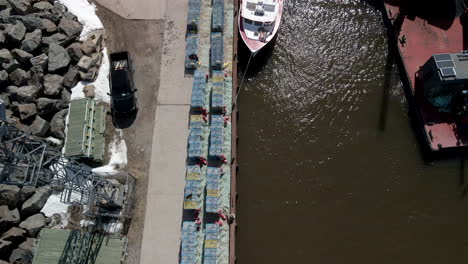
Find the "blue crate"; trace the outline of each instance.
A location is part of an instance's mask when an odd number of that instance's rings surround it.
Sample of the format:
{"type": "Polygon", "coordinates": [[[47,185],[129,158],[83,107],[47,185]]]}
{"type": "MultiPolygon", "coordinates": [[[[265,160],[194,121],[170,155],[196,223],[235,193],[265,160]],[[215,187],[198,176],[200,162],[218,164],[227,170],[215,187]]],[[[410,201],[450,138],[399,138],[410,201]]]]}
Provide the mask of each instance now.
{"type": "Polygon", "coordinates": [[[202,115],[191,115],[190,118],[190,123],[189,127],[192,128],[200,128],[200,130],[203,126],[204,121],[203,120],[202,115]]]}
{"type": "Polygon", "coordinates": [[[188,154],[190,158],[198,158],[202,157],[202,145],[201,141],[192,141],[194,142],[189,142],[189,147],[188,154]]]}
{"type": "Polygon", "coordinates": [[[185,61],[185,65],[186,69],[195,69],[198,65],[198,36],[195,34],[188,34],[186,38],[186,46],[185,61]]]}
{"type": "Polygon", "coordinates": [[[224,116],[222,115],[212,115],[211,118],[211,126],[214,127],[224,127],[224,116]]]}
{"type": "Polygon", "coordinates": [[[206,97],[203,91],[201,90],[194,90],[192,91],[191,104],[191,108],[194,110],[199,110],[205,108],[206,108],[206,97]]]}
{"type": "Polygon", "coordinates": [[[212,32],[221,32],[223,31],[224,21],[224,1],[220,0],[214,0],[213,2],[212,15],[212,29],[211,27],[212,32]]]}
{"type": "Polygon", "coordinates": [[[212,69],[215,70],[222,70],[224,57],[223,42],[223,38],[222,33],[216,32],[215,32],[211,34],[211,55],[210,64],[212,69]]]}
{"type": "Polygon", "coordinates": [[[193,222],[189,221],[185,221],[182,226],[181,245],[181,259],[180,263],[183,264],[195,264],[196,262],[196,258],[195,254],[198,242],[197,238],[196,237],[196,224],[193,222]]]}
{"type": "Polygon", "coordinates": [[[187,21],[187,31],[191,33],[197,33],[198,31],[200,17],[201,11],[201,0],[189,0],[188,6],[187,21]]]}

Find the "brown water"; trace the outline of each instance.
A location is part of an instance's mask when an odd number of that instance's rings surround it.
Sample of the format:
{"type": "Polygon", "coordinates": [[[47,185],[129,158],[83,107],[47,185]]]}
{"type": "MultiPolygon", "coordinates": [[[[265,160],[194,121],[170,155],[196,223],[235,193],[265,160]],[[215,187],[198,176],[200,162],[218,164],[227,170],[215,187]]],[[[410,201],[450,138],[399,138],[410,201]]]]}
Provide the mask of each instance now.
{"type": "Polygon", "coordinates": [[[408,113],[408,108],[396,67],[389,64],[386,32],[380,12],[365,2],[357,0],[338,1],[324,0],[287,0],[282,27],[274,49],[265,66],[244,82],[239,100],[240,115],[239,130],[238,220],[237,255],[239,264],[262,263],[318,263],[323,264],[360,263],[365,264],[404,263],[468,263],[468,197],[464,197],[461,187],[465,173],[464,163],[456,159],[428,164],[423,160],[408,113]]]}

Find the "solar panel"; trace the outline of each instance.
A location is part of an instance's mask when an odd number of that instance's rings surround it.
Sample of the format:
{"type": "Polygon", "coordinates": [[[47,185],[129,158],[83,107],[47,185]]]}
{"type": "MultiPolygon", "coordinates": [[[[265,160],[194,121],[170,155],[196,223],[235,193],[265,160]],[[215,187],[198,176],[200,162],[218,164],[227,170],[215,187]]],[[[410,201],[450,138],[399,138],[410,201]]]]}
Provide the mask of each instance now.
{"type": "Polygon", "coordinates": [[[456,73],[454,68],[452,67],[448,68],[441,68],[440,70],[443,77],[447,77],[456,76],[456,73]]]}
{"type": "Polygon", "coordinates": [[[453,67],[455,66],[453,62],[454,61],[436,61],[437,68],[439,69],[444,68],[448,68],[453,67]]]}
{"type": "Polygon", "coordinates": [[[438,54],[434,55],[434,58],[436,62],[443,61],[452,61],[452,59],[451,54],[438,54]]]}

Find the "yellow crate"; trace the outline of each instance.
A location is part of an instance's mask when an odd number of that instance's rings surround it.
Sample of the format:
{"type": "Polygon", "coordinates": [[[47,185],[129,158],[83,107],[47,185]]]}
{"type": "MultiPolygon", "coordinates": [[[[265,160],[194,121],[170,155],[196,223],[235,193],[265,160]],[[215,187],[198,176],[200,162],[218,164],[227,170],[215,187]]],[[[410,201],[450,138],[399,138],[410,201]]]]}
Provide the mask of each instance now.
{"type": "Polygon", "coordinates": [[[201,173],[187,173],[186,179],[189,180],[199,180],[201,179],[200,174],[201,173]]]}
{"type": "Polygon", "coordinates": [[[218,248],[218,240],[205,240],[205,248],[218,248]]]}
{"type": "Polygon", "coordinates": [[[197,209],[197,202],[193,201],[184,201],[184,209],[197,209]]]}
{"type": "Polygon", "coordinates": [[[203,121],[203,119],[201,115],[191,115],[190,119],[192,122],[203,121]]]}
{"type": "Polygon", "coordinates": [[[213,189],[207,189],[207,196],[214,197],[219,197],[219,190],[213,189]]]}

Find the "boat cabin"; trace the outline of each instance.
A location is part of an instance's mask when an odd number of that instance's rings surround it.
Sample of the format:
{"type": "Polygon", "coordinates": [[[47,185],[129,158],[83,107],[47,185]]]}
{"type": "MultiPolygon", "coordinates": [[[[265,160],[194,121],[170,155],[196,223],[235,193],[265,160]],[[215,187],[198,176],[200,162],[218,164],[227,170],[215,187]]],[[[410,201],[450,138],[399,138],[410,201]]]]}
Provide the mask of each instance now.
{"type": "Polygon", "coordinates": [[[463,95],[468,93],[468,51],[462,51],[464,52],[452,54],[438,54],[434,55],[424,64],[419,72],[419,78],[424,89],[424,97],[428,100],[430,104],[437,108],[438,112],[453,112],[459,97],[466,97],[463,95]]]}
{"type": "Polygon", "coordinates": [[[241,15],[243,20],[243,24],[246,35],[248,38],[258,40],[265,40],[273,32],[278,11],[279,6],[277,0],[246,0],[242,2],[242,11],[241,15]]]}

